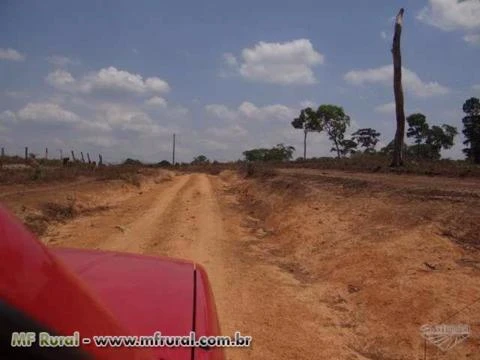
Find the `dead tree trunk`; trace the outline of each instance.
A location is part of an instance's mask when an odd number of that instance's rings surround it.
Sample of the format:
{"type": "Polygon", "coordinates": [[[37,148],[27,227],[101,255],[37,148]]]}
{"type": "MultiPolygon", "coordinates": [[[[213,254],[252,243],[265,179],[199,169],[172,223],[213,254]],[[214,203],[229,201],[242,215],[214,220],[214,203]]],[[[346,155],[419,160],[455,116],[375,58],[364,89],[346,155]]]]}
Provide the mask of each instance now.
{"type": "Polygon", "coordinates": [[[390,166],[395,167],[402,166],[404,161],[404,151],[403,147],[404,142],[405,126],[404,98],[402,84],[402,70],[401,47],[401,34],[402,30],[404,9],[401,8],[396,18],[395,27],[392,50],[394,73],[393,79],[396,110],[396,124],[397,124],[394,142],[393,158],[390,166]]]}
{"type": "Polygon", "coordinates": [[[81,153],[81,157],[82,163],[85,163],[85,159],[82,151],[81,153]]]}
{"type": "Polygon", "coordinates": [[[307,134],[308,132],[305,128],[304,133],[304,157],[303,155],[304,159],[305,160],[306,160],[306,156],[307,140],[307,134]]]}

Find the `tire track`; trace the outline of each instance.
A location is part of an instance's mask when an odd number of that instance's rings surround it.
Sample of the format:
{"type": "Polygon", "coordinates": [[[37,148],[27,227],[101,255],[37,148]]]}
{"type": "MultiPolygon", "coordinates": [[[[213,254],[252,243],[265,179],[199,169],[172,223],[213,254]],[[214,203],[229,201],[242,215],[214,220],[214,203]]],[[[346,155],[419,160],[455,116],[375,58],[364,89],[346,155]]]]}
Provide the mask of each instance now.
{"type": "Polygon", "coordinates": [[[151,244],[164,240],[159,236],[158,229],[165,226],[164,218],[166,213],[168,213],[178,197],[187,188],[191,185],[192,179],[191,175],[185,175],[183,176],[178,176],[174,184],[155,195],[157,198],[151,207],[136,220],[130,224],[124,232],[108,237],[99,247],[99,249],[139,253],[143,253],[151,244]]]}

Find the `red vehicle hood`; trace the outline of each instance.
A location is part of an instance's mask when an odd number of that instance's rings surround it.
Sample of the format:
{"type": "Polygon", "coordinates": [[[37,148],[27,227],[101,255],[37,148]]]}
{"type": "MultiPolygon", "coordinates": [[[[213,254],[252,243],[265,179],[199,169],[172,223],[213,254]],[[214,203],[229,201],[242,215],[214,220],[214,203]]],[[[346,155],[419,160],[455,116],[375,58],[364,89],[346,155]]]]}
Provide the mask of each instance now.
{"type": "MultiPolygon", "coordinates": [[[[213,296],[205,270],[199,265],[184,261],[139,255],[74,249],[50,249],[33,237],[19,222],[0,206],[0,318],[4,320],[0,334],[1,341],[20,328],[32,331],[47,331],[53,334],[71,335],[78,331],[82,338],[104,335],[153,335],[156,331],[166,335],[186,336],[194,329],[197,335],[218,335],[220,331],[213,296]]],[[[96,359],[121,360],[180,359],[215,360],[224,359],[222,348],[207,348],[203,349],[158,347],[154,348],[120,347],[97,347],[90,343],[82,343],[81,347],[68,352],[63,358],[69,358],[85,351],[96,359]]],[[[17,349],[1,347],[0,358],[3,350],[13,351],[17,349]]],[[[36,350],[26,346],[26,351],[38,351],[36,350]]]]}
{"type": "MultiPolygon", "coordinates": [[[[113,315],[130,334],[141,335],[152,335],[158,331],[165,335],[188,335],[193,329],[194,299],[194,278],[195,264],[177,260],[121,253],[71,249],[50,249],[53,253],[66,263],[95,293],[100,301],[106,305],[113,315]]],[[[163,358],[190,359],[192,350],[188,348],[158,348],[163,358]]]]}

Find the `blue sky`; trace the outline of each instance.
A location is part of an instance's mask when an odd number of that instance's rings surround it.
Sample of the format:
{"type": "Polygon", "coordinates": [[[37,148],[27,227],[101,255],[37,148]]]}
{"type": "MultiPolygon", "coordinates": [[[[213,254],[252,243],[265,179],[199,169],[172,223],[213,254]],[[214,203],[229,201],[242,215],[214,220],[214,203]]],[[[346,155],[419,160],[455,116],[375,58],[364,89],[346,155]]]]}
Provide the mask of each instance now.
{"type": "MultiPolygon", "coordinates": [[[[351,132],[360,127],[373,127],[382,133],[382,144],[393,138],[395,120],[392,106],[391,63],[390,50],[394,17],[401,6],[406,8],[403,39],[404,75],[407,113],[423,111],[431,124],[451,123],[461,130],[462,104],[468,97],[480,95],[480,75],[476,68],[480,53],[480,0],[372,1],[366,2],[284,1],[203,2],[183,1],[17,1],[3,0],[0,5],[0,142],[7,152],[21,154],[25,145],[40,155],[48,145],[51,153],[71,150],[103,154],[105,159],[114,162],[131,156],[152,162],[170,158],[171,136],[174,131],[178,138],[178,161],[189,161],[200,152],[217,161],[239,159],[243,150],[259,146],[271,146],[283,142],[297,146],[297,157],[302,153],[302,134],[289,124],[302,107],[331,103],[341,105],[352,118],[351,132]]],[[[311,134],[309,138],[309,156],[329,156],[330,145],[324,134],[311,134]]],[[[459,135],[456,147],[443,153],[445,157],[461,158],[462,139],[459,135]]]]}

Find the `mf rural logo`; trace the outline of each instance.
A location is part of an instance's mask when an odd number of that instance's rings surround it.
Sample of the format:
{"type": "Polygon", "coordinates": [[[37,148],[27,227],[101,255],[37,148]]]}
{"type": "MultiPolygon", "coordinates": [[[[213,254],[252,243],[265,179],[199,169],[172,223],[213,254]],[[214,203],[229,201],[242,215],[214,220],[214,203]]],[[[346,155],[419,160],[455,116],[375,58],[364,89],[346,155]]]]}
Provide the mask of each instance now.
{"type": "Polygon", "coordinates": [[[461,324],[459,325],[449,325],[443,324],[441,325],[423,325],[420,329],[422,337],[439,348],[443,351],[446,351],[450,349],[464,341],[470,336],[470,326],[461,324]]]}

